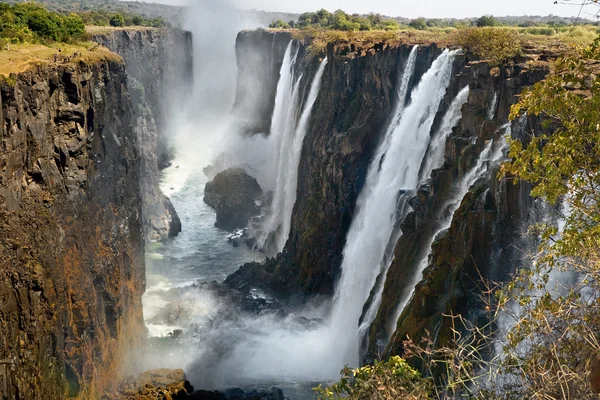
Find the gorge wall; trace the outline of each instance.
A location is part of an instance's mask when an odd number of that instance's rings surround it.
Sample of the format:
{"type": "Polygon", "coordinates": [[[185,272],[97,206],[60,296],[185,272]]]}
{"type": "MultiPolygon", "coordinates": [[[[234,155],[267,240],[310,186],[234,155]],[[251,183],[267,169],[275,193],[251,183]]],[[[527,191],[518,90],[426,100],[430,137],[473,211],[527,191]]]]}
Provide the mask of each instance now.
{"type": "MultiPolygon", "coordinates": [[[[454,215],[446,216],[457,185],[477,163],[479,156],[490,143],[501,143],[503,134],[524,135],[525,125],[514,122],[511,130],[507,124],[509,111],[523,89],[544,78],[548,70],[547,60],[556,56],[549,52],[526,48],[523,55],[516,58],[507,67],[471,59],[470,55],[460,54],[454,57],[451,81],[433,123],[432,133],[438,129],[452,102],[463,88],[469,87],[468,99],[462,107],[460,121],[446,140],[444,164],[425,180],[409,202],[412,210],[401,223],[402,236],[396,244],[390,269],[381,273],[364,309],[366,313],[378,290],[382,291],[373,321],[368,320],[363,342],[363,353],[367,361],[387,352],[397,354],[401,352],[401,341],[407,336],[418,339],[428,331],[441,341],[448,338],[448,322],[441,315],[456,311],[477,319],[483,307],[478,298],[481,288],[479,282],[486,279],[500,281],[523,262],[524,253],[516,248],[524,240],[521,229],[532,212],[533,203],[527,185],[514,185],[496,180],[497,169],[489,172],[468,191],[454,215]],[[452,221],[449,229],[440,230],[440,220],[452,221]],[[403,302],[411,300],[403,309],[403,302]],[[420,281],[414,294],[415,283],[420,281]]],[[[324,53],[314,55],[301,43],[299,59],[303,76],[312,76],[319,57],[328,57],[321,90],[314,106],[300,161],[297,198],[293,213],[291,232],[283,252],[262,266],[255,264],[243,266],[229,281],[234,286],[247,279],[284,297],[295,297],[302,302],[316,295],[332,295],[339,277],[344,247],[355,210],[356,201],[365,181],[368,168],[390,122],[397,99],[399,75],[405,69],[413,44],[389,45],[384,43],[361,47],[341,42],[328,44],[324,53]]],[[[238,35],[238,56],[244,57],[252,50],[264,53],[264,59],[280,54],[272,51],[273,46],[281,48],[292,39],[286,32],[256,31],[238,35]]],[[[409,94],[442,51],[435,44],[419,45],[415,71],[409,83],[409,94]]],[[[241,82],[250,81],[253,71],[241,69],[241,82]]],[[[247,102],[247,90],[238,90],[238,103],[247,102]]],[[[278,71],[265,69],[272,79],[278,80],[278,71]]],[[[269,65],[280,64],[279,58],[269,65]]],[[[268,98],[276,98],[273,90],[268,98]]]]}
{"type": "Polygon", "coordinates": [[[127,78],[123,61],[113,53],[97,49],[67,63],[43,65],[1,80],[0,137],[0,319],[0,357],[7,367],[1,371],[8,382],[7,398],[60,399],[70,396],[96,397],[128,368],[128,356],[138,348],[144,337],[141,298],[144,288],[144,242],[142,231],[138,139],[132,129],[133,112],[126,86],[127,78]]]}
{"type": "Polygon", "coordinates": [[[181,115],[180,110],[186,107],[192,94],[193,82],[193,53],[192,34],[184,30],[143,28],[144,29],[127,29],[94,33],[93,40],[122,56],[125,62],[129,81],[128,85],[136,115],[133,125],[140,136],[140,151],[142,166],[142,181],[144,224],[146,231],[145,237],[151,241],[160,241],[176,235],[181,231],[181,223],[170,201],[159,189],[159,171],[169,165],[173,156],[172,139],[177,128],[174,124],[174,115],[181,115]]]}
{"type": "Polygon", "coordinates": [[[181,227],[174,209],[159,188],[159,167],[168,161],[168,140],[173,100],[177,94],[182,102],[193,80],[191,34],[181,31],[148,29],[132,32],[115,30],[95,35],[94,39],[120,55],[98,46],[70,57],[57,56],[54,60],[31,66],[24,72],[0,78],[0,397],[33,399],[100,398],[108,391],[116,393],[120,378],[144,368],[136,363],[137,353],[145,343],[146,333],[142,312],[142,295],[145,290],[145,239],[162,240],[176,234],[181,227]]]}

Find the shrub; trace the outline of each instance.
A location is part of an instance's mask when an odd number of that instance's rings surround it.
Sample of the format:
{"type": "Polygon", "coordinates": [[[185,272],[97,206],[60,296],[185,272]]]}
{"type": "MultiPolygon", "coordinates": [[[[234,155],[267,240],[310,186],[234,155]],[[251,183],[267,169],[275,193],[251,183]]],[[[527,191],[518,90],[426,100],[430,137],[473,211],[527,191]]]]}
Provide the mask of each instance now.
{"type": "Polygon", "coordinates": [[[343,369],[340,381],[327,388],[319,387],[315,389],[321,400],[336,400],[340,399],[359,400],[365,399],[382,400],[404,399],[409,400],[424,400],[430,398],[431,386],[431,381],[422,377],[417,371],[408,365],[404,359],[394,355],[386,362],[376,362],[372,365],[352,370],[348,368],[343,369]]]}
{"type": "Polygon", "coordinates": [[[275,21],[269,25],[269,28],[276,29],[289,29],[290,27],[290,25],[284,21],[280,19],[276,21],[275,21]]]}
{"type": "Polygon", "coordinates": [[[124,17],[120,14],[114,14],[110,19],[110,25],[113,27],[123,27],[125,24],[124,17]]]}
{"type": "Polygon", "coordinates": [[[500,22],[494,17],[490,15],[486,15],[477,19],[476,24],[477,27],[492,27],[500,25],[500,22]]]}
{"type": "Polygon", "coordinates": [[[419,18],[410,21],[409,26],[415,29],[419,30],[423,30],[427,29],[427,24],[425,19],[423,18],[419,18]]]}
{"type": "Polygon", "coordinates": [[[471,28],[458,31],[457,43],[469,53],[479,59],[488,60],[494,64],[501,64],[506,63],[521,53],[522,47],[518,37],[518,33],[513,30],[500,28],[471,28]]]}

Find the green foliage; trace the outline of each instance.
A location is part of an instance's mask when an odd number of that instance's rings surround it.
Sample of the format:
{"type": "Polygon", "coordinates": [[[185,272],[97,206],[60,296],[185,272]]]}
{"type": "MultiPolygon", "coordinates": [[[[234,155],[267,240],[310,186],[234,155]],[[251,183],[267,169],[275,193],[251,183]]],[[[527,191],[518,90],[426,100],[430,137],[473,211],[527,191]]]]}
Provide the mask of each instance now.
{"type": "Polygon", "coordinates": [[[394,355],[386,362],[375,362],[375,364],[352,370],[346,367],[341,373],[342,375],[340,381],[327,388],[319,387],[315,389],[321,400],[336,400],[340,399],[361,400],[365,399],[380,400],[390,400],[395,399],[418,400],[430,398],[431,386],[431,381],[422,377],[417,371],[408,365],[404,359],[394,355]]]}
{"type": "Polygon", "coordinates": [[[425,18],[419,18],[410,21],[409,26],[415,29],[422,30],[428,29],[427,28],[428,26],[426,21],[425,18]]]}
{"type": "Polygon", "coordinates": [[[123,16],[119,14],[116,14],[111,17],[109,22],[110,24],[110,26],[117,27],[123,27],[125,24],[124,18],[123,16]]]}
{"type": "Polygon", "coordinates": [[[82,18],[86,25],[105,26],[111,26],[111,19],[116,16],[120,15],[123,19],[123,26],[147,26],[159,28],[163,27],[167,25],[163,18],[160,17],[149,19],[139,15],[127,13],[115,13],[104,10],[94,10],[92,11],[79,12],[78,15],[82,18]]]}
{"type": "Polygon", "coordinates": [[[499,28],[471,28],[458,31],[457,35],[457,40],[460,46],[464,48],[467,52],[479,59],[488,60],[493,64],[502,64],[508,62],[521,53],[522,49],[518,34],[515,30],[499,28]]]}
{"type": "MultiPolygon", "coordinates": [[[[371,14],[367,17],[356,14],[348,14],[342,10],[337,10],[333,13],[323,9],[316,12],[308,12],[301,15],[298,20],[297,24],[293,24],[289,23],[288,25],[302,29],[333,30],[346,31],[359,31],[382,30],[390,31],[399,29],[399,25],[395,20],[384,19],[378,14],[371,14]]],[[[281,28],[279,21],[275,21],[269,26],[272,28],[281,28]]]]}
{"type": "Polygon", "coordinates": [[[5,3],[0,3],[0,39],[8,43],[38,42],[53,41],[68,42],[82,39],[85,35],[85,26],[83,20],[78,16],[74,14],[63,16],[47,10],[41,6],[35,3],[22,3],[11,6],[5,3]]]}
{"type": "Polygon", "coordinates": [[[494,17],[490,15],[484,15],[477,19],[475,23],[477,27],[492,27],[501,25],[499,21],[494,17]]]}
{"type": "Polygon", "coordinates": [[[600,78],[594,64],[590,64],[589,60],[600,60],[600,37],[591,47],[583,51],[576,57],[567,57],[558,61],[554,73],[543,82],[524,92],[520,102],[511,109],[511,117],[515,118],[524,112],[541,117],[546,128],[554,128],[552,134],[533,136],[528,144],[511,140],[511,156],[515,161],[504,166],[504,173],[512,175],[515,179],[528,181],[535,186],[531,194],[553,203],[568,195],[568,201],[573,209],[568,221],[570,227],[556,244],[555,254],[577,256],[585,255],[585,250],[600,243],[600,157],[600,78]]]}
{"type": "Polygon", "coordinates": [[[280,19],[276,21],[275,21],[269,25],[269,28],[276,29],[289,29],[291,28],[290,24],[280,19]]]}

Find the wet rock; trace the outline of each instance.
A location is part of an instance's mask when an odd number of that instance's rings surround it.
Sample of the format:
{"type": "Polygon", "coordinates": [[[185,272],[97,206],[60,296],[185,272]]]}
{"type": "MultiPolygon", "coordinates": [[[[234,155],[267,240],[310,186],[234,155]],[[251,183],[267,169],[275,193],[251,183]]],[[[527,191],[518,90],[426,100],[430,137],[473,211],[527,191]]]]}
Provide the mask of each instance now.
{"type": "Polygon", "coordinates": [[[237,168],[224,171],[216,175],[214,180],[206,184],[204,202],[217,211],[217,217],[216,226],[231,232],[246,227],[250,219],[260,213],[260,205],[263,195],[262,189],[256,180],[247,174],[243,169],[237,168]]]}
{"type": "Polygon", "coordinates": [[[104,397],[109,400],[174,400],[187,399],[194,390],[193,386],[189,383],[183,370],[158,369],[144,372],[136,377],[131,377],[126,379],[119,385],[119,389],[115,392],[107,392],[104,397]]]}

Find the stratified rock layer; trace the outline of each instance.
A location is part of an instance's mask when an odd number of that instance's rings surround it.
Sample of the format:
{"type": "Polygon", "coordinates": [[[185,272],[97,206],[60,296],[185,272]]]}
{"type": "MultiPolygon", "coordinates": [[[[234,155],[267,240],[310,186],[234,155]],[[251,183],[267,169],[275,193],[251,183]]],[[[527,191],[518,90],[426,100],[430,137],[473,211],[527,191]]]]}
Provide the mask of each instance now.
{"type": "Polygon", "coordinates": [[[144,246],[141,217],[140,174],[136,136],[132,129],[132,111],[126,85],[125,66],[118,56],[108,52],[105,60],[96,61],[76,61],[72,64],[39,66],[0,82],[0,360],[8,362],[9,398],[40,399],[62,399],[68,396],[97,397],[129,367],[133,359],[128,357],[144,339],[141,297],[145,287],[144,246]]]}
{"type": "Polygon", "coordinates": [[[260,212],[259,203],[263,196],[262,190],[256,179],[246,174],[244,170],[239,168],[235,168],[221,172],[215,176],[214,180],[206,184],[204,200],[206,204],[215,209],[217,216],[216,227],[230,231],[245,228],[248,224],[249,220],[260,212]]]}

